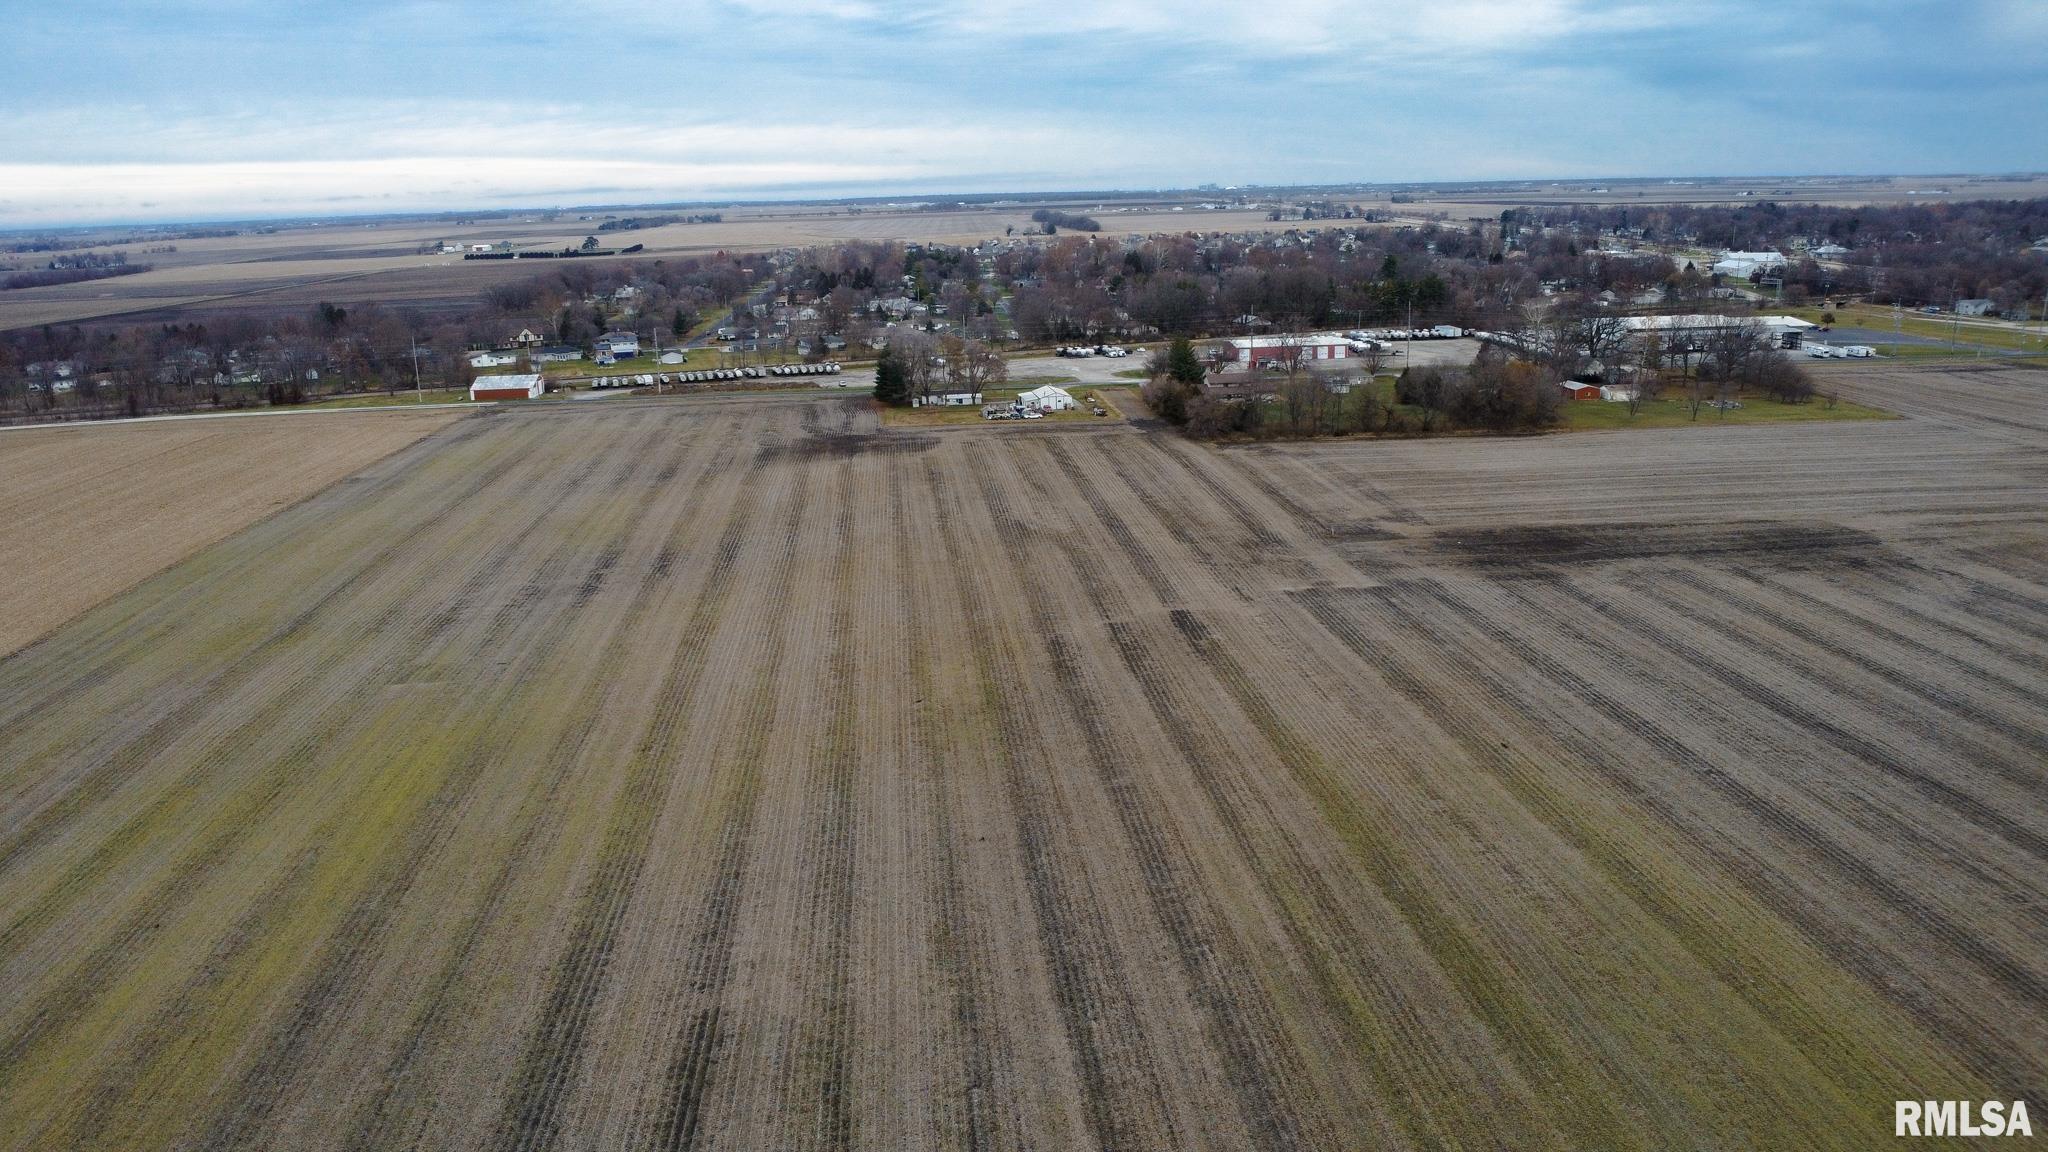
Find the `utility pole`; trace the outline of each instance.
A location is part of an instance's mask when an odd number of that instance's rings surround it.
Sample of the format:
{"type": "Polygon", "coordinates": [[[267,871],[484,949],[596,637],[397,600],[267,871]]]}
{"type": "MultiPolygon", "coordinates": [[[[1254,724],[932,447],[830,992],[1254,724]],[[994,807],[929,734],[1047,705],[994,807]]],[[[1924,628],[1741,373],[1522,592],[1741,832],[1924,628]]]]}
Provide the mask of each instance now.
{"type": "Polygon", "coordinates": [[[416,334],[409,334],[409,339],[411,346],[411,357],[416,389],[416,403],[423,403],[423,392],[419,367],[416,334]]]}

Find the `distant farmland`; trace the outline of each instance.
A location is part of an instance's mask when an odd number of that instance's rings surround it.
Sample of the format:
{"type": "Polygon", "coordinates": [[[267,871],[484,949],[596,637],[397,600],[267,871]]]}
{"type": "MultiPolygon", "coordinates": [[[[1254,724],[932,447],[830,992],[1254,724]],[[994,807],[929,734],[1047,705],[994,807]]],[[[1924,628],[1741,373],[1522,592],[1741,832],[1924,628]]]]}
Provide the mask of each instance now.
{"type": "MultiPolygon", "coordinates": [[[[378,301],[396,306],[471,303],[492,286],[547,273],[556,265],[543,261],[465,261],[460,254],[420,254],[418,248],[447,238],[467,243],[508,241],[523,249],[553,250],[576,246],[597,224],[567,218],[457,224],[423,221],[368,223],[341,220],[329,226],[181,241],[175,253],[151,255],[152,271],[117,279],[0,293],[0,330],[114,317],[129,321],[242,312],[304,312],[319,302],[378,301]]],[[[1004,234],[1005,228],[1030,229],[1029,209],[895,212],[812,208],[780,210],[731,210],[721,223],[685,224],[602,234],[606,244],[645,246],[628,260],[675,259],[726,252],[755,253],[784,247],[889,240],[971,244],[1004,234]]],[[[1165,209],[1103,216],[1104,226],[1120,233],[1209,229],[1279,229],[1292,225],[1268,222],[1264,211],[1173,212],[1165,209]]]]}
{"type": "Polygon", "coordinates": [[[1894,1098],[2042,1099],[2048,1086],[2048,532],[2048,372],[1844,369],[1843,393],[1905,413],[1894,421],[1214,450],[1126,425],[883,431],[860,399],[713,397],[498,409],[457,421],[97,608],[0,664],[0,1141],[5,1148],[1866,1148],[1889,1138],[1894,1098]]]}

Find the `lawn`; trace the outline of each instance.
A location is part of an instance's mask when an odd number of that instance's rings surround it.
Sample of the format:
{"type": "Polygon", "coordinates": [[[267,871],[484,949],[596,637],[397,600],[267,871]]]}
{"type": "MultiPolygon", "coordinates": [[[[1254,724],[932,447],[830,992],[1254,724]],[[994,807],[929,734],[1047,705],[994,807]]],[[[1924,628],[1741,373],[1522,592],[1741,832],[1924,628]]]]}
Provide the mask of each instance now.
{"type": "Polygon", "coordinates": [[[302,407],[326,409],[383,407],[402,405],[458,403],[469,401],[468,389],[432,389],[416,392],[410,388],[392,393],[372,393],[332,398],[311,402],[302,407]]]}
{"type": "Polygon", "coordinates": [[[1741,407],[1724,411],[1702,406],[1696,422],[1684,400],[1667,398],[1647,402],[1632,417],[1625,403],[1590,400],[1564,402],[1561,408],[1560,430],[1571,431],[1683,427],[1691,424],[1712,425],[1791,423],[1833,420],[1894,419],[1896,414],[1839,399],[1831,406],[1820,397],[1803,404],[1786,404],[1765,397],[1740,396],[1741,407]]]}
{"type": "MultiPolygon", "coordinates": [[[[1914,310],[1905,310],[1895,319],[1891,307],[1865,304],[1849,304],[1833,309],[1837,326],[1857,327],[1881,331],[1898,331],[1908,335],[1947,342],[1954,339],[1959,350],[1966,350],[1973,346],[2014,350],[2037,350],[2048,346],[2048,341],[2039,333],[2001,322],[1921,313],[1914,310]]],[[[1810,306],[1784,309],[1786,313],[1819,324],[1824,309],[1810,306]]]]}

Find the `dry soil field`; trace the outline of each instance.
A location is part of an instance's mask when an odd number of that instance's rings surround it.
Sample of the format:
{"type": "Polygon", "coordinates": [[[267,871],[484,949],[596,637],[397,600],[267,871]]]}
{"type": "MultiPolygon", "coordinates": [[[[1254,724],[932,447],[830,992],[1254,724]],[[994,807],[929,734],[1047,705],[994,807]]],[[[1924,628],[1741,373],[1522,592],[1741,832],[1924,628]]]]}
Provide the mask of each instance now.
{"type": "Polygon", "coordinates": [[[1888,1139],[1894,1097],[2048,1098],[2048,603],[2048,372],[1887,372],[1853,387],[1908,414],[1899,421],[1215,451],[1126,426],[882,432],[858,401],[739,396],[479,413],[216,545],[0,663],[0,1140],[7,1148],[1864,1148],[1888,1139]]]}
{"type": "Polygon", "coordinates": [[[445,425],[455,414],[437,411],[400,414],[280,415],[0,430],[0,557],[4,557],[7,607],[0,614],[0,656],[13,651],[85,609],[272,512],[313,493],[445,425]]]}

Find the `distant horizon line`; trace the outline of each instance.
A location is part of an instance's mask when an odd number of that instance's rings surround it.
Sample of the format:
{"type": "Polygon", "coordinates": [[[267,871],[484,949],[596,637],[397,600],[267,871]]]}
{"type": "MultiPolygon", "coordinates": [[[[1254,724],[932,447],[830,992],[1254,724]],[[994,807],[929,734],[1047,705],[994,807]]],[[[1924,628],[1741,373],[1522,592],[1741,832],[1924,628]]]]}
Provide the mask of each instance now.
{"type": "Polygon", "coordinates": [[[705,199],[429,208],[362,213],[247,215],[201,215],[171,219],[123,218],[63,223],[14,224],[0,218],[0,236],[10,237],[126,228],[155,230],[242,225],[298,225],[475,217],[499,218],[537,213],[706,210],[786,206],[861,206],[902,202],[955,203],[977,208],[1010,199],[1032,202],[1084,199],[1200,198],[1203,194],[1255,192],[1289,194],[1387,192],[1457,189],[1520,189],[1532,186],[1622,185],[1729,184],[1779,181],[1838,182],[1960,179],[2021,182],[2048,179],[2048,169],[1969,172],[1847,172],[1540,176],[1445,180],[1368,180],[1310,183],[1217,183],[1093,189],[903,190],[842,195],[771,194],[705,199]]]}

